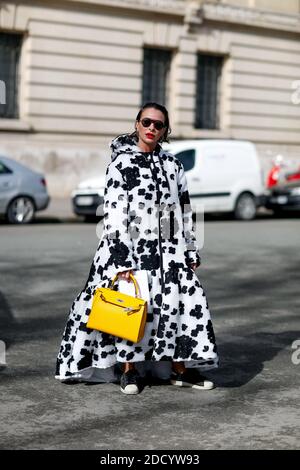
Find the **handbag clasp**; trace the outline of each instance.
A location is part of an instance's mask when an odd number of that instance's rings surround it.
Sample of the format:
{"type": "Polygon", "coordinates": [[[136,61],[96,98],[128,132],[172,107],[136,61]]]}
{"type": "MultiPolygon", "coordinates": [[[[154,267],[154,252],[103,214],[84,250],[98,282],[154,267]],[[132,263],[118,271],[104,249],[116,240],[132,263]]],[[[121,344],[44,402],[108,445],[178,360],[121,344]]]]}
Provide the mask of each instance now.
{"type": "Polygon", "coordinates": [[[130,307],[126,307],[122,310],[128,314],[126,315],[130,315],[139,311],[141,306],[137,307],[139,308],[135,307],[137,308],[130,307]]]}

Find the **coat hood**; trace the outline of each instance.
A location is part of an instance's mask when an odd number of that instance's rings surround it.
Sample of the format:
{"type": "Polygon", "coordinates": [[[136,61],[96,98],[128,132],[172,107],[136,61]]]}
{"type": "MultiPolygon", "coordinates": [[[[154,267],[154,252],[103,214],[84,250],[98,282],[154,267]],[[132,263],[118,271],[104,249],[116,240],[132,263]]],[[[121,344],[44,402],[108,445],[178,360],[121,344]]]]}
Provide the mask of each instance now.
{"type": "MultiPolygon", "coordinates": [[[[161,161],[160,155],[163,151],[162,147],[158,142],[153,152],[144,152],[138,147],[136,138],[130,134],[122,134],[114,138],[111,142],[110,147],[112,151],[111,157],[111,161],[114,161],[117,156],[121,154],[127,154],[131,155],[135,154],[139,154],[147,160],[149,159],[151,154],[157,155],[157,160],[167,185],[170,192],[170,186],[164,165],[161,161]]],[[[158,177],[156,172],[153,176],[154,180],[158,177]]],[[[156,165],[154,162],[155,170],[157,172],[156,165]]]]}
{"type": "MultiPolygon", "coordinates": [[[[138,147],[136,138],[130,134],[121,134],[113,139],[110,144],[110,147],[112,151],[111,158],[112,162],[120,153],[127,153],[132,155],[134,153],[140,153],[146,156],[153,152],[144,152],[138,147]]],[[[158,155],[162,148],[158,143],[154,151],[158,155]]]]}

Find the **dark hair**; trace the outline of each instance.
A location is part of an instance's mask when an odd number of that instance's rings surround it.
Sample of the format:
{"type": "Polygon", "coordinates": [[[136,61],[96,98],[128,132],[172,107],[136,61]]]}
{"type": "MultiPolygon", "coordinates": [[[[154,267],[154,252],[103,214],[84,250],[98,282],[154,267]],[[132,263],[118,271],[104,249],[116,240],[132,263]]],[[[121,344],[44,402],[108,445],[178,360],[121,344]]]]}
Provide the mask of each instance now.
{"type": "MultiPolygon", "coordinates": [[[[145,109],[153,108],[158,110],[161,111],[165,118],[165,131],[163,135],[160,140],[160,142],[169,142],[168,137],[168,136],[171,132],[170,124],[169,119],[169,115],[167,109],[162,105],[155,102],[146,102],[139,111],[136,117],[136,121],[139,121],[142,114],[145,109]]],[[[138,136],[136,130],[129,136],[137,138],[138,140],[138,136]]]]}

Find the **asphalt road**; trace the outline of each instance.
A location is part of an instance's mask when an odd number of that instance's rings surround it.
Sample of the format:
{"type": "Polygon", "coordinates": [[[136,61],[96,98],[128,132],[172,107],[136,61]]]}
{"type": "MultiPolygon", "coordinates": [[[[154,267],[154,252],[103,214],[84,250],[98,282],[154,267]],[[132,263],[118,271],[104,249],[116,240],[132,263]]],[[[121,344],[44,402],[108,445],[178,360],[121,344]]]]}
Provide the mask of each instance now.
{"type": "Polygon", "coordinates": [[[94,225],[52,216],[40,215],[34,224],[21,228],[0,224],[0,270],[1,280],[0,303],[0,339],[6,343],[6,366],[0,367],[0,449],[263,449],[299,449],[299,379],[300,365],[292,345],[295,340],[300,340],[299,297],[300,276],[299,272],[300,258],[299,242],[300,218],[273,219],[263,215],[253,222],[239,222],[223,219],[206,219],[202,266],[197,271],[207,297],[214,324],[221,362],[220,368],[208,374],[217,383],[217,388],[206,392],[179,388],[169,385],[147,387],[138,396],[126,396],[121,393],[117,384],[65,385],[54,379],[55,361],[69,308],[74,298],[84,286],[98,241],[94,225]]]}

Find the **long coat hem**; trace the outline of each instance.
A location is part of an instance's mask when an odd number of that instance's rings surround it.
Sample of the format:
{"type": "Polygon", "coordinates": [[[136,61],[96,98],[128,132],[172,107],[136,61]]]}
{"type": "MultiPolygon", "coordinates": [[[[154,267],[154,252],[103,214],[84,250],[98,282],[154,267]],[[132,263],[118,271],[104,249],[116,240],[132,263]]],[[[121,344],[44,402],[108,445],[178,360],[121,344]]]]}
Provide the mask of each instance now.
{"type": "MultiPolygon", "coordinates": [[[[85,368],[71,373],[69,372],[65,375],[55,375],[55,379],[56,379],[62,382],[76,381],[89,382],[110,383],[119,382],[121,373],[121,361],[115,361],[114,363],[100,367],[99,364],[93,364],[90,366],[85,368]]],[[[171,372],[171,361],[169,360],[154,361],[148,360],[143,361],[134,361],[136,368],[143,378],[149,370],[152,376],[163,379],[169,379],[171,372]]],[[[186,368],[195,368],[199,370],[199,372],[208,371],[218,368],[219,366],[218,362],[213,361],[213,365],[203,365],[199,368],[199,361],[183,361],[186,368]]]]}

